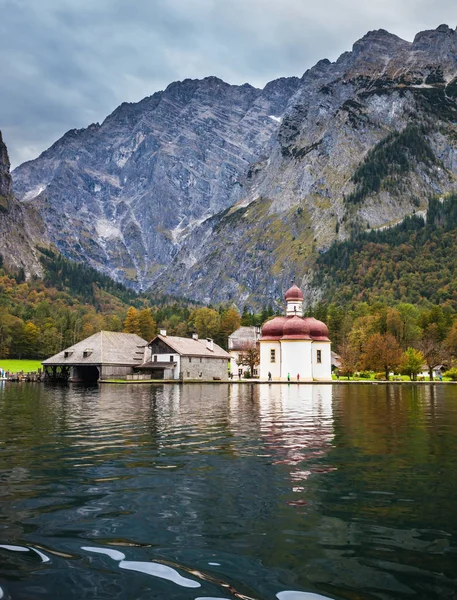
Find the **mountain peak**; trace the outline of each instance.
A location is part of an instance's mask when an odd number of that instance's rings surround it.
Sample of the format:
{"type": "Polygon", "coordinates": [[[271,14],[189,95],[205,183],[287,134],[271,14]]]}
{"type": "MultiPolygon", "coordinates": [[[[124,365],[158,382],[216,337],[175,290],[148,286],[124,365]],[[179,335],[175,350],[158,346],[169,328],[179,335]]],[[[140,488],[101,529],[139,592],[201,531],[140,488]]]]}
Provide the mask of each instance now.
{"type": "Polygon", "coordinates": [[[381,48],[386,49],[390,49],[394,52],[400,47],[410,46],[410,43],[395,35],[383,29],[368,31],[364,36],[354,43],[352,50],[355,54],[369,50],[373,50],[377,51],[381,48]]]}
{"type": "Polygon", "coordinates": [[[444,33],[444,35],[457,40],[457,28],[455,30],[450,27],[446,24],[440,24],[436,29],[426,30],[417,33],[414,39],[413,44],[415,46],[425,43],[426,44],[433,43],[436,39],[441,44],[442,37],[444,33]]]}

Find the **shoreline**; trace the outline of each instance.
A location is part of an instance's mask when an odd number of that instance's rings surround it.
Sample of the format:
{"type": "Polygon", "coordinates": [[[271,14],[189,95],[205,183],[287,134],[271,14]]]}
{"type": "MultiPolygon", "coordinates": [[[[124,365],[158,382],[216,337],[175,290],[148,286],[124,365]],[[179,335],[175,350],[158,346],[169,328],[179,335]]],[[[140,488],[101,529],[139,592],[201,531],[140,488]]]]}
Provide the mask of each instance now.
{"type": "MultiPolygon", "coordinates": [[[[233,381],[229,380],[225,381],[217,380],[188,380],[184,381],[178,380],[162,380],[134,380],[130,381],[120,380],[99,380],[98,383],[103,384],[119,384],[123,385],[128,384],[168,384],[217,384],[244,385],[248,384],[269,385],[293,385],[297,386],[304,385],[344,385],[353,384],[384,385],[396,385],[409,384],[425,385],[457,384],[455,381],[407,381],[359,380],[351,380],[311,381],[274,381],[250,379],[239,380],[233,381]]],[[[79,382],[69,382],[73,384],[79,382]]]]}

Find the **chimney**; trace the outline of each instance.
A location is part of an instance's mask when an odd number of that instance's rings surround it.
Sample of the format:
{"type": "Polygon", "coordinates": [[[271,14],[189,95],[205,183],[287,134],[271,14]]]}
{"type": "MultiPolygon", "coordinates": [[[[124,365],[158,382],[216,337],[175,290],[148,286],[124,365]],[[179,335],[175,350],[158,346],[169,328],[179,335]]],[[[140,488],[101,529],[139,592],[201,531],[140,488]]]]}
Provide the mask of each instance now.
{"type": "Polygon", "coordinates": [[[208,338],[206,340],[206,348],[211,351],[214,351],[214,343],[212,339],[208,338]]]}
{"type": "Polygon", "coordinates": [[[198,335],[197,333],[193,333],[192,335],[192,339],[198,341],[198,335]]]}
{"type": "Polygon", "coordinates": [[[160,335],[164,336],[165,338],[167,335],[167,333],[165,329],[161,329],[160,331],[160,335]]]}

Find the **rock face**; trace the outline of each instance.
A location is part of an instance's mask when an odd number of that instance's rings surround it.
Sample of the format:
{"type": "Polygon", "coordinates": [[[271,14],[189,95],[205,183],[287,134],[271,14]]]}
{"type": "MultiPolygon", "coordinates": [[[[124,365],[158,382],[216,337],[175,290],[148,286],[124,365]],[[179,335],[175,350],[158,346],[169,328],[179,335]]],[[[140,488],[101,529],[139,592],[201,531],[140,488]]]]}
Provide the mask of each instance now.
{"type": "Polygon", "coordinates": [[[13,269],[23,269],[25,276],[41,275],[41,266],[38,258],[38,254],[35,246],[40,242],[44,247],[49,243],[44,225],[36,211],[31,207],[24,207],[13,195],[8,153],[0,131],[0,253],[3,261],[6,266],[13,269]]]}
{"type": "Polygon", "coordinates": [[[250,165],[267,157],[268,144],[277,129],[288,100],[299,84],[298,78],[280,79],[259,90],[248,85],[231,86],[211,76],[201,81],[189,80],[171,84],[167,89],[137,103],[120,105],[101,125],[95,124],[83,130],[71,130],[36,160],[20,166],[14,173],[15,191],[22,200],[34,204],[43,216],[53,240],[65,256],[78,260],[88,260],[93,266],[123,281],[131,281],[138,287],[146,288],[169,265],[183,238],[199,223],[234,204],[245,196],[243,181],[250,165]]]}
{"type": "MultiPolygon", "coordinates": [[[[70,131],[37,159],[23,165],[13,172],[15,189],[21,199],[38,207],[58,248],[70,258],[88,261],[94,266],[136,286],[204,300],[259,304],[277,301],[295,276],[305,290],[315,257],[336,238],[342,239],[359,230],[392,225],[414,211],[425,209],[431,196],[441,196],[457,188],[457,32],[444,25],[418,34],[411,44],[383,30],[368,33],[334,63],[323,59],[299,79],[279,79],[258,90],[248,85],[232,87],[215,78],[171,84],[167,89],[136,104],[123,104],[101,125],[70,131]]],[[[321,292],[308,288],[309,299],[321,292]]]]}

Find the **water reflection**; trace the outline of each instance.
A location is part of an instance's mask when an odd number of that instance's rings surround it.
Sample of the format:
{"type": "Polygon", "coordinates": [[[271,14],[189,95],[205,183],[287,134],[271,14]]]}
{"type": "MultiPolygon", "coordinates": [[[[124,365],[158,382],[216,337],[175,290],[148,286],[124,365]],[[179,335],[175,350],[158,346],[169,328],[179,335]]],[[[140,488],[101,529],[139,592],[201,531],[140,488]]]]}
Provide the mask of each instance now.
{"type": "Polygon", "coordinates": [[[201,598],[312,598],[312,593],[331,598],[452,598],[456,593],[457,523],[453,502],[453,483],[457,474],[457,399],[453,386],[210,385],[163,386],[48,387],[27,385],[8,385],[0,390],[0,473],[1,589],[14,598],[194,598],[198,595],[176,583],[185,579],[199,584],[201,598]],[[45,564],[36,552],[52,559],[45,564]]]}

